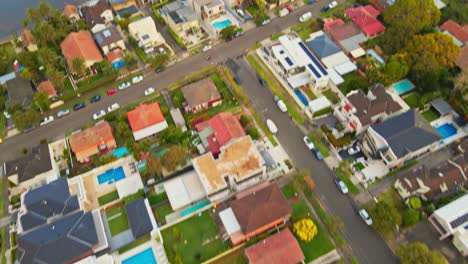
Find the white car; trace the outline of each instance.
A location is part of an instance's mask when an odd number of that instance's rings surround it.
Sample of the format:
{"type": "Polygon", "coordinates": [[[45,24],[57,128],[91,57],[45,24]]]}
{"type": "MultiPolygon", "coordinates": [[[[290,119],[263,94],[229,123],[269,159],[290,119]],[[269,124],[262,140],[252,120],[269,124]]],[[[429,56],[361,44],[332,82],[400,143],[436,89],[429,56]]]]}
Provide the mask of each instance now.
{"type": "Polygon", "coordinates": [[[212,46],[210,45],[206,45],[202,48],[202,52],[205,52],[212,49],[212,46]]]}
{"type": "Polygon", "coordinates": [[[330,3],[329,6],[330,9],[336,7],[337,5],[337,1],[334,1],[330,3]]]}
{"type": "Polygon", "coordinates": [[[371,224],[372,226],[373,222],[371,218],[365,209],[361,209],[360,211],[359,209],[359,214],[363,220],[364,220],[366,224],[370,226],[371,224]]]}
{"type": "Polygon", "coordinates": [[[53,120],[54,122],[54,117],[52,116],[48,116],[46,117],[40,122],[40,126],[43,126],[52,122],[53,120]]]}
{"type": "Polygon", "coordinates": [[[143,81],[143,76],[141,75],[137,76],[136,76],[132,78],[132,83],[135,84],[140,82],[143,81]]]}
{"type": "Polygon", "coordinates": [[[12,116],[8,113],[9,112],[5,110],[3,113],[3,116],[4,114],[5,118],[10,119],[11,117],[12,116]]]}
{"type": "Polygon", "coordinates": [[[278,131],[278,129],[274,123],[271,119],[267,119],[266,123],[267,125],[267,126],[272,134],[276,134],[278,131]]]}
{"type": "Polygon", "coordinates": [[[109,112],[107,113],[110,113],[120,108],[120,105],[117,103],[116,103],[112,104],[112,105],[108,107],[107,111],[109,112]]]}
{"type": "Polygon", "coordinates": [[[57,117],[60,118],[69,114],[70,112],[70,110],[66,109],[62,110],[61,110],[57,113],[57,117]]]}
{"type": "Polygon", "coordinates": [[[97,120],[105,116],[106,112],[103,110],[101,110],[97,112],[93,115],[93,119],[96,120],[97,120]]]}
{"type": "Polygon", "coordinates": [[[288,111],[286,110],[288,110],[286,105],[285,104],[282,100],[278,100],[277,104],[279,108],[281,111],[282,112],[284,113],[288,111]]]}
{"type": "Polygon", "coordinates": [[[151,87],[147,89],[146,89],[144,93],[146,97],[147,96],[153,94],[155,91],[155,89],[151,87]]]}
{"type": "Polygon", "coordinates": [[[348,150],[348,154],[351,155],[353,155],[359,152],[360,152],[360,150],[359,146],[353,146],[355,147],[350,147],[348,150]]]}
{"type": "Polygon", "coordinates": [[[311,12],[307,12],[302,15],[301,16],[299,19],[300,22],[303,22],[311,18],[312,18],[312,14],[311,12]]]}
{"type": "Polygon", "coordinates": [[[118,87],[119,90],[123,90],[131,86],[131,83],[129,82],[123,82],[125,83],[121,83],[118,87]]]}
{"type": "Polygon", "coordinates": [[[310,137],[306,136],[303,139],[303,140],[309,150],[311,150],[315,148],[314,144],[313,143],[309,138],[310,137]]]}
{"type": "Polygon", "coordinates": [[[348,193],[348,189],[344,182],[340,179],[339,178],[335,178],[335,183],[343,194],[347,194],[348,193]]]}

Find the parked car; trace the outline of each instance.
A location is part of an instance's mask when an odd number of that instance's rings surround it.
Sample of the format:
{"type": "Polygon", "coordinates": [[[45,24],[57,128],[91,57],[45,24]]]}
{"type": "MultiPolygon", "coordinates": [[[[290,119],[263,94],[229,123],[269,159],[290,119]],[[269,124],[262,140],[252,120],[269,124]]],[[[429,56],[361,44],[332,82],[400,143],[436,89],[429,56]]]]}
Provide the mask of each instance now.
{"type": "Polygon", "coordinates": [[[66,109],[62,110],[60,110],[57,114],[57,118],[60,118],[69,114],[70,112],[70,110],[66,109]]]}
{"type": "Polygon", "coordinates": [[[373,222],[371,218],[365,209],[360,209],[362,210],[358,210],[360,211],[358,212],[361,217],[365,222],[369,226],[373,224],[373,222]]]}
{"type": "Polygon", "coordinates": [[[281,100],[280,99],[277,103],[278,106],[281,111],[282,112],[284,113],[288,111],[287,107],[283,101],[281,100]]]}
{"type": "Polygon", "coordinates": [[[325,6],[323,6],[320,11],[323,12],[325,12],[329,10],[331,8],[327,5],[325,6]]]}
{"type": "Polygon", "coordinates": [[[236,83],[236,84],[240,85],[241,83],[240,79],[236,76],[234,77],[233,78],[236,83]]]}
{"type": "Polygon", "coordinates": [[[323,160],[323,156],[319,149],[315,148],[314,147],[313,151],[317,159],[317,160],[321,161],[319,160],[323,160]]]}
{"type": "Polygon", "coordinates": [[[46,117],[40,122],[40,126],[43,126],[50,123],[54,121],[54,117],[52,116],[48,116],[46,117]]]}
{"type": "Polygon", "coordinates": [[[5,118],[10,119],[11,117],[12,116],[8,113],[9,112],[5,110],[3,113],[3,116],[4,114],[5,118]]]}
{"type": "Polygon", "coordinates": [[[103,110],[101,110],[97,112],[93,115],[93,119],[96,120],[97,120],[105,116],[106,112],[103,110]]]}
{"type": "Polygon", "coordinates": [[[241,29],[239,29],[236,33],[234,37],[236,38],[242,36],[244,33],[245,32],[241,29]]]}
{"type": "Polygon", "coordinates": [[[123,90],[131,86],[131,83],[129,82],[126,82],[119,84],[118,88],[119,90],[123,90]]]}
{"type": "Polygon", "coordinates": [[[284,8],[288,9],[289,12],[292,12],[294,9],[292,5],[288,4],[284,6],[286,7],[284,8]]]}
{"type": "Polygon", "coordinates": [[[344,182],[339,178],[335,178],[334,183],[335,181],[335,183],[343,194],[347,194],[348,193],[348,189],[344,182]]]}
{"type": "Polygon", "coordinates": [[[107,94],[108,96],[113,95],[117,93],[117,89],[113,88],[114,89],[109,89],[107,92],[107,94]]]}
{"type": "Polygon", "coordinates": [[[359,152],[360,152],[360,150],[359,146],[355,145],[356,146],[351,147],[348,149],[348,153],[349,155],[353,155],[359,152]]]}
{"type": "Polygon", "coordinates": [[[303,22],[309,20],[311,17],[312,19],[312,14],[311,12],[307,12],[302,15],[301,16],[299,19],[300,22],[303,22]]]}
{"type": "Polygon", "coordinates": [[[107,111],[109,112],[107,113],[110,113],[120,108],[120,105],[117,103],[116,103],[112,104],[112,105],[108,107],[107,111]]]}
{"type": "Polygon", "coordinates": [[[135,84],[140,82],[143,81],[143,76],[141,75],[137,76],[136,76],[132,78],[132,83],[135,84]]]}
{"type": "Polygon", "coordinates": [[[99,95],[95,95],[97,96],[93,96],[90,100],[90,103],[94,103],[100,101],[101,100],[101,96],[99,95]]]}
{"type": "Polygon", "coordinates": [[[36,125],[33,125],[23,130],[23,133],[26,133],[31,131],[36,128],[36,125]]]}
{"type": "Polygon", "coordinates": [[[146,97],[147,96],[153,94],[155,91],[156,90],[152,87],[151,87],[147,89],[146,89],[144,93],[146,97]]]}
{"type": "Polygon", "coordinates": [[[261,24],[264,25],[266,25],[270,23],[271,22],[270,19],[267,19],[263,20],[261,24]]]}
{"type": "Polygon", "coordinates": [[[272,134],[276,134],[278,131],[278,129],[274,123],[271,119],[267,119],[266,123],[267,125],[267,126],[272,134]]]}
{"type": "Polygon", "coordinates": [[[304,142],[309,150],[311,150],[315,148],[314,144],[313,143],[308,136],[305,136],[303,139],[304,142]]]}
{"type": "Polygon", "coordinates": [[[206,45],[202,48],[202,52],[205,52],[212,49],[212,46],[210,45],[206,45]]]}
{"type": "Polygon", "coordinates": [[[81,109],[85,107],[87,105],[83,102],[81,103],[76,104],[73,106],[73,110],[76,111],[81,109]]]}
{"type": "Polygon", "coordinates": [[[165,67],[163,66],[159,66],[161,67],[156,68],[155,72],[158,73],[160,73],[164,71],[165,69],[165,67]]]}
{"type": "Polygon", "coordinates": [[[336,7],[337,5],[337,1],[333,1],[328,5],[330,9],[336,7]]]}
{"type": "Polygon", "coordinates": [[[257,77],[259,81],[260,84],[264,86],[268,85],[267,84],[265,80],[261,77],[258,75],[257,76],[257,77]]]}
{"type": "Polygon", "coordinates": [[[286,8],[281,8],[283,9],[279,10],[279,17],[283,17],[289,14],[290,11],[286,8]]]}
{"type": "Polygon", "coordinates": [[[245,15],[244,11],[243,10],[239,8],[239,9],[236,10],[236,11],[239,15],[239,16],[243,18],[245,15]]]}

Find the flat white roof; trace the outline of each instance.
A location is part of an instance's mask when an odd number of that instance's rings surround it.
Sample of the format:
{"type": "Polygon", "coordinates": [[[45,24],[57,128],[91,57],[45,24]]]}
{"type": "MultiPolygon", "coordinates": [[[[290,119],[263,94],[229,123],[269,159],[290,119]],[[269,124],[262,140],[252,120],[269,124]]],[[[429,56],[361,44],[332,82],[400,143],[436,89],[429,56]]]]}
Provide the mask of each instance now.
{"type": "Polygon", "coordinates": [[[195,171],[192,170],[183,174],[178,177],[168,181],[164,183],[164,187],[170,203],[174,211],[181,208],[201,199],[206,195],[199,179],[195,171]]]}
{"type": "Polygon", "coordinates": [[[467,214],[468,212],[468,194],[467,194],[462,197],[454,201],[435,211],[434,214],[438,216],[439,218],[445,220],[450,226],[450,222],[454,220],[467,214]]]}
{"type": "Polygon", "coordinates": [[[342,64],[338,65],[332,68],[337,72],[337,73],[341,75],[345,75],[346,74],[354,71],[357,70],[357,66],[352,62],[348,60],[349,61],[342,64]]]}
{"type": "Polygon", "coordinates": [[[288,84],[293,88],[298,88],[308,84],[310,80],[306,72],[303,73],[295,75],[292,76],[287,79],[288,84]]]}
{"type": "Polygon", "coordinates": [[[227,208],[219,213],[220,218],[225,228],[226,228],[226,232],[230,235],[237,232],[241,230],[240,226],[231,208],[227,208]]]}
{"type": "Polygon", "coordinates": [[[357,49],[356,49],[350,52],[353,58],[358,58],[365,55],[366,53],[364,49],[360,48],[359,48],[357,49]]]}
{"type": "Polygon", "coordinates": [[[316,112],[331,106],[331,104],[329,100],[324,96],[321,96],[309,102],[309,106],[312,111],[312,112],[316,112]]]}
{"type": "Polygon", "coordinates": [[[329,69],[329,73],[330,79],[335,85],[338,85],[344,83],[344,79],[333,69],[329,69]]]}
{"type": "Polygon", "coordinates": [[[138,175],[132,175],[134,176],[127,177],[123,179],[116,182],[116,186],[118,193],[120,199],[121,199],[127,196],[135,193],[139,190],[144,188],[143,183],[140,176],[138,175]]]}

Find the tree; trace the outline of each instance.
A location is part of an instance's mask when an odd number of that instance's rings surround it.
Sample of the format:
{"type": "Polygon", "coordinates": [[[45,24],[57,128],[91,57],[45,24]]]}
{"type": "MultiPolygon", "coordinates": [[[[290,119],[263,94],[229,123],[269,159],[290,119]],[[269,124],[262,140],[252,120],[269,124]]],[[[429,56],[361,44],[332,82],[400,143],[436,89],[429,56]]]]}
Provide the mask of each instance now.
{"type": "Polygon", "coordinates": [[[367,74],[372,83],[381,83],[385,85],[388,85],[404,78],[408,74],[410,69],[403,55],[406,54],[397,54],[392,56],[391,56],[389,60],[385,64],[378,67],[373,67],[367,71],[367,74]]]}
{"type": "Polygon", "coordinates": [[[32,106],[38,110],[42,113],[50,109],[50,101],[47,93],[43,92],[38,92],[36,93],[35,93],[33,98],[32,101],[32,106]]]}
{"type": "Polygon", "coordinates": [[[468,69],[463,69],[457,76],[454,80],[454,89],[461,92],[468,90],[468,69]]]}
{"type": "Polygon", "coordinates": [[[105,75],[107,75],[111,74],[115,71],[115,67],[114,69],[113,66],[108,60],[104,60],[100,62],[95,64],[94,67],[97,71],[101,72],[105,75]]]}
{"type": "Polygon", "coordinates": [[[298,236],[301,241],[309,242],[313,240],[314,237],[318,234],[318,230],[316,225],[315,224],[312,220],[308,218],[304,218],[294,223],[293,228],[294,233],[298,236]]]}
{"type": "Polygon", "coordinates": [[[351,163],[349,159],[344,159],[340,161],[337,168],[336,169],[336,173],[347,178],[349,178],[354,175],[351,169],[351,163]]]}
{"type": "Polygon", "coordinates": [[[181,166],[186,164],[188,157],[189,159],[189,154],[188,150],[180,146],[173,146],[163,155],[162,160],[163,166],[170,172],[174,171],[177,167],[177,166],[181,166]]]}
{"type": "Polygon", "coordinates": [[[31,126],[38,123],[40,120],[40,114],[36,111],[33,109],[29,109],[29,110],[22,112],[24,111],[17,111],[12,114],[12,120],[16,128],[20,131],[22,131],[31,126]]]}
{"type": "Polygon", "coordinates": [[[443,10],[442,14],[441,21],[446,21],[449,19],[451,19],[462,25],[467,24],[468,24],[468,8],[467,1],[465,0],[450,0],[452,1],[448,1],[446,6],[443,10]]]}
{"type": "Polygon", "coordinates": [[[260,138],[260,134],[258,130],[255,126],[252,126],[247,129],[247,134],[251,136],[250,137],[254,140],[258,140],[260,138]]]}
{"type": "Polygon", "coordinates": [[[86,70],[86,68],[84,60],[80,58],[73,58],[72,63],[72,69],[77,75],[81,76],[85,74],[86,70]]]}
{"type": "Polygon", "coordinates": [[[233,25],[231,25],[224,28],[220,31],[221,37],[224,40],[229,40],[233,38],[240,29],[233,25]]]}
{"type": "Polygon", "coordinates": [[[48,19],[53,9],[49,3],[44,1],[41,1],[39,4],[37,11],[38,11],[39,15],[42,19],[48,19]]]}
{"type": "Polygon", "coordinates": [[[38,55],[38,59],[42,67],[43,66],[49,68],[49,66],[53,66],[58,62],[59,58],[59,56],[51,49],[47,47],[45,47],[39,49],[37,55],[38,55]]]}
{"type": "Polygon", "coordinates": [[[46,72],[46,76],[47,78],[53,85],[57,90],[63,89],[65,76],[64,72],[58,70],[54,67],[52,66],[48,66],[46,72]]]}
{"type": "Polygon", "coordinates": [[[422,204],[421,199],[417,197],[411,197],[408,202],[409,207],[412,209],[417,209],[421,208],[422,204]]]}
{"type": "Polygon", "coordinates": [[[418,223],[420,218],[420,213],[416,210],[408,208],[403,212],[402,222],[403,226],[408,227],[409,227],[418,223]]]}
{"type": "Polygon", "coordinates": [[[170,59],[168,54],[166,53],[159,53],[157,54],[151,58],[149,62],[152,69],[153,70],[157,69],[158,68],[166,66],[169,62],[170,59]]]}
{"type": "Polygon", "coordinates": [[[432,34],[420,35],[415,35],[407,44],[403,50],[407,55],[405,56],[409,65],[412,69],[412,71],[423,72],[435,72],[445,68],[453,67],[459,55],[459,48],[448,35],[441,33],[430,33],[432,34]]]}
{"type": "Polygon", "coordinates": [[[155,174],[159,176],[162,176],[162,166],[161,159],[159,158],[155,158],[151,156],[147,158],[146,163],[146,168],[147,172],[151,174],[155,174]]]}
{"type": "Polygon", "coordinates": [[[448,263],[444,256],[437,250],[433,250],[429,249],[426,245],[420,242],[414,242],[416,243],[406,244],[402,246],[396,250],[396,255],[399,257],[402,264],[444,264],[448,263]]]}
{"type": "Polygon", "coordinates": [[[245,128],[250,122],[250,118],[249,117],[245,115],[241,115],[240,120],[240,124],[243,125],[241,126],[245,128]]]}
{"type": "Polygon", "coordinates": [[[124,56],[125,66],[129,71],[134,70],[138,63],[138,61],[134,53],[129,52],[124,56]]]}
{"type": "Polygon", "coordinates": [[[435,26],[439,22],[441,14],[440,11],[435,4],[433,0],[397,0],[394,4],[385,9],[383,15],[385,23],[393,27],[397,26],[398,27],[402,25],[407,25],[409,26],[407,34],[413,34],[417,33],[423,29],[423,28],[435,26]]]}
{"type": "Polygon", "coordinates": [[[190,131],[183,132],[180,128],[173,126],[169,126],[169,127],[165,129],[159,133],[159,137],[162,144],[174,144],[187,145],[190,143],[191,139],[191,135],[190,131]]]}
{"type": "Polygon", "coordinates": [[[396,228],[397,225],[401,225],[402,221],[401,216],[397,209],[384,201],[380,201],[380,202],[376,204],[375,208],[371,211],[371,215],[374,220],[374,225],[377,230],[383,234],[387,234],[396,228]]]}

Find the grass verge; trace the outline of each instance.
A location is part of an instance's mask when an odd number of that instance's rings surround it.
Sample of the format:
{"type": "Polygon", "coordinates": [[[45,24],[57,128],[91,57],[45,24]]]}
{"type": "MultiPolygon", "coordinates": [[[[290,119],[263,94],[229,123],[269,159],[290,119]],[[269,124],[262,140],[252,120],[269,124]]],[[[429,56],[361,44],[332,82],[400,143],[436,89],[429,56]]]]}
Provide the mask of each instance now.
{"type": "Polygon", "coordinates": [[[166,224],[166,221],[165,216],[171,214],[173,211],[171,206],[170,203],[166,203],[162,205],[155,208],[154,210],[156,214],[156,217],[161,223],[166,224]]]}
{"type": "Polygon", "coordinates": [[[326,146],[320,139],[316,138],[311,134],[309,136],[310,140],[314,143],[315,147],[318,148],[324,158],[328,157],[330,155],[329,152],[328,148],[326,146]]]}

